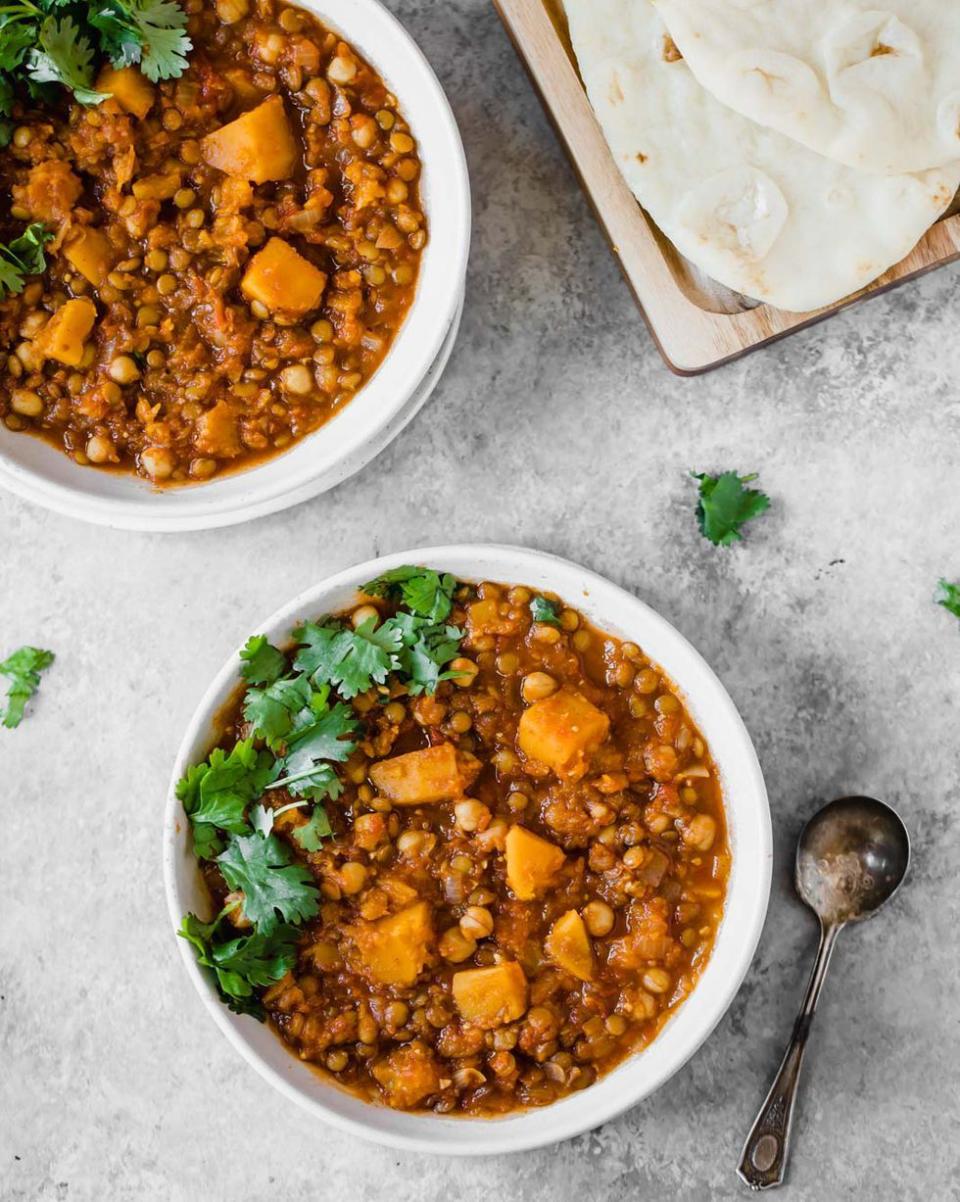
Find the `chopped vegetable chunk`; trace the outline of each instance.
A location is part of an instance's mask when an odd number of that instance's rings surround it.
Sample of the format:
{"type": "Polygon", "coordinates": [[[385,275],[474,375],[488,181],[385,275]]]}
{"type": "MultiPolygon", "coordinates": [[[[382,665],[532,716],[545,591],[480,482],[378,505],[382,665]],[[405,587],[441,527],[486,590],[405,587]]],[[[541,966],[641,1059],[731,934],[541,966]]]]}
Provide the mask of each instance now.
{"type": "Polygon", "coordinates": [[[299,153],[285,110],[282,98],[275,95],[264,100],[259,106],[205,137],[201,142],[203,157],[208,164],[227,173],[258,184],[289,179],[296,169],[299,153]]]}
{"type": "Polygon", "coordinates": [[[53,315],[34,340],[34,346],[44,357],[54,359],[69,366],[79,366],[83,358],[87,338],[92,330],[97,316],[96,308],[92,301],[86,298],[67,300],[53,315]]]}
{"type": "Polygon", "coordinates": [[[413,805],[433,803],[461,798],[476,778],[480,765],[473,757],[457,751],[453,745],[445,743],[437,746],[409,753],[374,765],[370,771],[371,779],[379,791],[397,805],[413,805]]]}
{"type": "Polygon", "coordinates": [[[280,238],[273,237],[251,260],[241,282],[242,291],[249,299],[258,301],[270,310],[280,310],[291,313],[304,314],[320,306],[327,283],[327,276],[280,238]]]}
{"type": "Polygon", "coordinates": [[[606,715],[580,694],[569,690],[562,690],[547,698],[536,702],[523,713],[519,723],[518,744],[521,751],[529,758],[544,764],[561,776],[580,777],[587,771],[589,755],[607,738],[610,724],[606,715]]]}
{"type": "Polygon", "coordinates": [[[545,941],[545,949],[552,960],[561,967],[582,981],[591,981],[594,976],[594,961],[591,943],[583,919],[576,910],[570,910],[555,921],[545,941]]]}
{"type": "Polygon", "coordinates": [[[96,287],[100,286],[113,266],[114,256],[112,245],[106,235],[99,230],[91,227],[83,227],[64,247],[63,254],[70,264],[90,283],[96,287]]]}
{"type": "Polygon", "coordinates": [[[394,915],[382,918],[373,923],[359,924],[350,931],[359,959],[361,968],[374,980],[384,985],[411,986],[419,975],[426,961],[433,932],[429,906],[424,902],[420,902],[394,915]]]}
{"type": "Polygon", "coordinates": [[[435,1055],[420,1041],[398,1048],[385,1058],[375,1063],[370,1071],[383,1090],[388,1106],[400,1109],[409,1109],[441,1088],[440,1076],[435,1055]]]}
{"type": "Polygon", "coordinates": [[[511,827],[506,837],[506,861],[507,881],[517,898],[523,901],[532,900],[543,893],[551,883],[565,862],[564,853],[558,846],[517,825],[511,827]]]}
{"type": "Polygon", "coordinates": [[[125,111],[141,119],[145,118],[153,104],[155,97],[154,88],[136,67],[115,68],[107,65],[100,72],[96,85],[98,91],[111,94],[125,111]]]}
{"type": "Polygon", "coordinates": [[[453,998],[461,1015],[466,1021],[484,1029],[490,1029],[515,1021],[525,1013],[528,1003],[528,986],[526,977],[520,965],[512,960],[492,967],[461,971],[454,975],[452,985],[453,998]]]}

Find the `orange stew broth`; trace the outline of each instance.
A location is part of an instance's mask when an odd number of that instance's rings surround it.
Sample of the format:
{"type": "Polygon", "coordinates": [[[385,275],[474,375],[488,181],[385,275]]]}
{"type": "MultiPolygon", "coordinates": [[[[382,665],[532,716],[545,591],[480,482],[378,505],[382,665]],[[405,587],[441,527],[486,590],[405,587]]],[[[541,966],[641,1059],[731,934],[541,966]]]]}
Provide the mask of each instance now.
{"type": "Polygon", "coordinates": [[[409,309],[428,232],[419,197],[420,162],[405,117],[375,70],[313,15],[275,0],[185,0],[194,49],[182,78],[153,85],[132,68],[101,77],[100,87],[114,94],[97,107],[64,101],[58,109],[16,103],[11,144],[0,155],[0,191],[10,203],[0,233],[5,241],[21,233],[26,222],[42,222],[54,236],[47,248],[48,271],[0,304],[0,419],[12,430],[40,434],[81,464],[139,473],[157,484],[199,481],[274,454],[322,425],[344,406],[378,369],[409,309]],[[222,141],[208,138],[266,103],[267,119],[253,127],[237,126],[222,141]],[[71,302],[67,341],[49,324],[71,302]],[[237,157],[238,128],[250,142],[237,157]]]}
{"type": "MultiPolygon", "coordinates": [[[[488,583],[459,587],[451,620],[468,631],[456,667],[468,675],[441,684],[436,696],[407,697],[395,686],[360,696],[352,704],[362,724],[359,747],[342,774],[347,788],[328,809],[336,837],[316,853],[304,855],[290,834],[306,818],[296,809],[277,816],[276,830],[321,885],[320,916],[304,929],[296,969],[262,993],[269,1019],[292,1052],[364,1099],[402,1109],[489,1116],[551,1102],[583,1087],[650,1042],[693,989],[712,948],[722,913],[730,859],[721,793],[711,755],[670,682],[636,645],[610,637],[558,602],[559,626],[532,622],[529,589],[488,583]],[[563,775],[524,753],[521,717],[537,707],[572,695],[596,709],[610,729],[563,775]],[[468,767],[463,795],[427,805],[398,804],[384,795],[381,766],[411,752],[448,747],[468,767]],[[531,836],[552,848],[549,876],[519,898],[515,841],[531,836]],[[387,985],[377,975],[384,938],[392,952],[410,936],[417,944],[414,980],[387,985]],[[579,934],[589,950],[589,972],[567,966],[579,934]],[[504,973],[509,996],[499,997],[504,973]]],[[[237,702],[225,714],[224,747],[249,734],[237,702]]],[[[228,892],[214,864],[203,870],[218,904],[228,892]]],[[[271,802],[277,809],[289,800],[281,791],[271,802]]],[[[394,611],[377,599],[382,617],[394,611]]]]}

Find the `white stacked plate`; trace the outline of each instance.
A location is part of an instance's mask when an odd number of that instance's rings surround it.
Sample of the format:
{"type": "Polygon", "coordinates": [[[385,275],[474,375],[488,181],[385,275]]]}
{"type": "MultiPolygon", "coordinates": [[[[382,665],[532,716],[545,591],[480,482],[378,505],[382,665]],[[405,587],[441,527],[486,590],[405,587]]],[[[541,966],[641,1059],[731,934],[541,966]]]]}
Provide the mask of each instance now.
{"type": "Polygon", "coordinates": [[[226,475],[201,484],[160,491],[136,476],[79,466],[54,447],[38,439],[0,428],[0,485],[24,498],[66,515],[117,528],[171,532],[227,526],[276,512],[326,491],[361,469],[407,425],[433,392],[452,351],[462,314],[471,225],[470,189],[463,146],[451,108],[427,60],[402,25],[376,0],[297,0],[367,57],[396,96],[416,138],[423,169],[421,188],[431,236],[423,254],[415,301],[383,364],[355,399],[318,431],[297,443],[287,452],[249,470],[226,475]]]}

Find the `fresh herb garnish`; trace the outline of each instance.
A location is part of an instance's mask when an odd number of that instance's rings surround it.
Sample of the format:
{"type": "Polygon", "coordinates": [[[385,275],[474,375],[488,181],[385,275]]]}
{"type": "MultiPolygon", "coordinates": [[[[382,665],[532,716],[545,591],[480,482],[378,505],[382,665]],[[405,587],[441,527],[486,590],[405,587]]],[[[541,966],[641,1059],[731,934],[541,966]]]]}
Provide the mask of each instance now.
{"type": "Polygon", "coordinates": [[[690,473],[694,478],[700,481],[697,515],[701,533],[715,545],[728,546],[742,538],[741,529],[745,523],[756,518],[769,509],[771,503],[769,497],[761,491],[744,487],[757,479],[756,473],[742,477],[735,472],[729,471],[717,476],[710,476],[706,474],[690,473]]]}
{"type": "Polygon", "coordinates": [[[221,997],[236,1013],[252,1015],[262,1021],[265,1016],[263,1008],[254,996],[257,988],[268,985],[282,978],[295,965],[297,941],[300,933],[294,925],[278,924],[269,934],[257,933],[216,941],[215,936],[224,918],[232,907],[226,907],[213,922],[204,923],[192,914],[185,915],[178,933],[195,947],[199,964],[213,970],[221,997]]]}
{"type": "Polygon", "coordinates": [[[456,582],[452,575],[439,573],[422,567],[404,566],[392,570],[363,586],[363,591],[370,596],[381,596],[400,601],[414,614],[435,623],[444,621],[450,615],[456,582]]]}
{"type": "Polygon", "coordinates": [[[0,675],[6,676],[11,682],[8,687],[5,708],[0,708],[3,726],[9,729],[17,727],[23,718],[27,701],[37,692],[40,684],[40,674],[54,662],[54,653],[24,645],[0,664],[0,675]]]}
{"type": "Polygon", "coordinates": [[[195,947],[199,963],[213,970],[221,996],[235,1011],[265,1017],[255,989],[281,977],[294,962],[297,927],[319,911],[319,892],[308,866],[293,861],[291,845],[310,855],[335,834],[323,802],[338,799],[346,786],[338,770],[356,751],[361,724],[349,701],[376,688],[388,700],[394,687],[413,695],[435,692],[440,683],[458,675],[447,667],[458,656],[464,632],[445,621],[452,611],[456,579],[424,568],[402,568],[365,587],[365,593],[387,597],[403,608],[383,621],[371,615],[355,627],[334,617],[301,624],[293,633],[297,646],[285,654],[262,635],[251,637],[240,653],[243,688],[242,712],[249,736],[230,749],[216,748],[206,761],[190,768],[175,790],[191,822],[195,855],[216,864],[227,886],[243,896],[236,900],[253,932],[224,941],[217,933],[230,905],[210,924],[188,914],[179,933],[195,947]],[[277,816],[296,807],[305,817],[281,838],[273,831],[277,816]],[[279,795],[276,809],[263,799],[279,795]]]}
{"type": "Polygon", "coordinates": [[[46,259],[44,251],[44,244],[55,236],[39,223],[33,223],[19,236],[7,244],[0,244],[0,299],[9,294],[18,294],[24,289],[25,277],[40,274],[46,270],[46,259]]]}
{"type": "MultiPolygon", "coordinates": [[[[97,105],[110,95],[95,88],[95,57],[102,53],[117,69],[136,65],[152,81],[179,77],[187,67],[186,56],[193,46],[186,32],[187,15],[174,0],[15,0],[0,7],[0,116],[11,116],[17,83],[34,96],[43,96],[44,85],[59,84],[71,91],[75,100],[84,105],[97,105]]],[[[8,138],[10,123],[5,123],[8,138]]]]}
{"type": "Polygon", "coordinates": [[[530,603],[530,610],[534,622],[551,625],[559,627],[561,625],[556,605],[544,597],[539,595],[534,597],[530,603]]]}
{"type": "Polygon", "coordinates": [[[960,619],[960,584],[949,582],[945,579],[941,579],[938,584],[937,604],[944,608],[956,617],[960,619]]]}
{"type": "Polygon", "coordinates": [[[216,861],[224,878],[231,889],[243,891],[243,912],[259,934],[270,934],[282,921],[297,924],[317,915],[319,891],[308,868],[301,864],[292,864],[290,849],[274,835],[265,836],[256,831],[249,835],[234,836],[216,861]]]}

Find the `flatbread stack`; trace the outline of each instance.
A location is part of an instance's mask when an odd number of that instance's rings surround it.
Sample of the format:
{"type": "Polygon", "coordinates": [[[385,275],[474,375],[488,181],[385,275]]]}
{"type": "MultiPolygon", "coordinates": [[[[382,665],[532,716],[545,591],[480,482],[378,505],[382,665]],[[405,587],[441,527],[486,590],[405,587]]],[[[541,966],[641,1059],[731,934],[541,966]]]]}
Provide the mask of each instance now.
{"type": "Polygon", "coordinates": [[[859,0],[564,0],[574,49],[593,108],[624,177],[652,219],[690,261],[728,288],[786,310],[803,313],[833,304],[868,284],[903,258],[950,205],[960,185],[960,4],[951,0],[895,0],[882,12],[859,0]]]}

